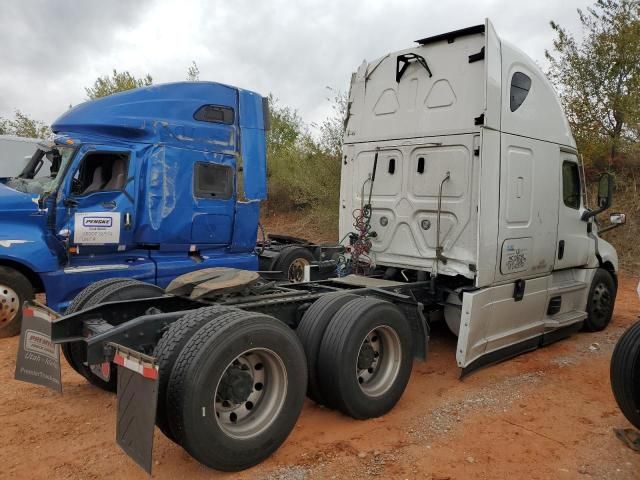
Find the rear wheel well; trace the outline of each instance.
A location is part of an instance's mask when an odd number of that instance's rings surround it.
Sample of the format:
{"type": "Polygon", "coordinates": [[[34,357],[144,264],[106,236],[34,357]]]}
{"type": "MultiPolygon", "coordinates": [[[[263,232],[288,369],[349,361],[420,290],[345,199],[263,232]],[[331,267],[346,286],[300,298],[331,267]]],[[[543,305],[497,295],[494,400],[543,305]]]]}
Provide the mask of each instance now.
{"type": "Polygon", "coordinates": [[[15,261],[2,259],[0,262],[0,266],[11,268],[17,271],[26,277],[34,288],[34,293],[44,293],[45,291],[44,285],[39,275],[28,267],[20,263],[15,261]]]}
{"type": "Polygon", "coordinates": [[[617,288],[617,285],[618,281],[615,269],[612,263],[608,261],[606,261],[602,263],[601,268],[602,268],[609,272],[613,278],[617,288]]]}

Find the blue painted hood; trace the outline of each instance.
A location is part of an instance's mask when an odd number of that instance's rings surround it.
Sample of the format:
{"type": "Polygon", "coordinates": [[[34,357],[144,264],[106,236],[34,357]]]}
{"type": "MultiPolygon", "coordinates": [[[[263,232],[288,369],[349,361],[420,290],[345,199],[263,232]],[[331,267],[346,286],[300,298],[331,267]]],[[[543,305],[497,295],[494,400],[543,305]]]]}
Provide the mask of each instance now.
{"type": "Polygon", "coordinates": [[[39,196],[33,194],[20,192],[0,183],[0,220],[8,214],[13,215],[17,213],[21,213],[25,214],[34,213],[38,210],[37,205],[34,200],[39,196]]]}

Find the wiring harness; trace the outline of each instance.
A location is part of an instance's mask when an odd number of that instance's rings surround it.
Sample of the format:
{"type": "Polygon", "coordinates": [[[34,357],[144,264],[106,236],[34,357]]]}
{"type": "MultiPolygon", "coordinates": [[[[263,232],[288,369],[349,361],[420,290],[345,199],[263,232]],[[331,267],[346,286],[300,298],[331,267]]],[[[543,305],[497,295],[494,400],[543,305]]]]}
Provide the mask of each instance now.
{"type": "Polygon", "coordinates": [[[336,273],[339,277],[347,275],[351,273],[358,275],[368,275],[372,268],[374,268],[374,262],[370,255],[372,244],[371,239],[377,236],[376,232],[372,231],[370,222],[371,218],[372,210],[371,200],[378,158],[378,152],[376,152],[374,160],[373,170],[369,176],[363,183],[361,190],[361,207],[353,210],[352,214],[354,231],[350,232],[340,241],[341,245],[348,236],[349,244],[347,251],[350,255],[350,260],[344,255],[339,256],[336,273]],[[368,182],[369,186],[368,199],[367,204],[364,204],[364,193],[368,182]]]}

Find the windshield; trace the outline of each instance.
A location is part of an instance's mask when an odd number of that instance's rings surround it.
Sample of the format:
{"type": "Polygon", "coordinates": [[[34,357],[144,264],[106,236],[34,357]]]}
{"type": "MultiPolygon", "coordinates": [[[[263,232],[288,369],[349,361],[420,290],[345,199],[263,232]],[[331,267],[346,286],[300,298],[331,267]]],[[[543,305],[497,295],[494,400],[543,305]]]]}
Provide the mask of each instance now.
{"type": "Polygon", "coordinates": [[[64,175],[73,157],[76,147],[56,145],[43,145],[41,144],[34,154],[21,174],[17,177],[7,182],[7,185],[17,190],[29,193],[46,194],[56,191],[59,187],[64,178],[64,175]]]}

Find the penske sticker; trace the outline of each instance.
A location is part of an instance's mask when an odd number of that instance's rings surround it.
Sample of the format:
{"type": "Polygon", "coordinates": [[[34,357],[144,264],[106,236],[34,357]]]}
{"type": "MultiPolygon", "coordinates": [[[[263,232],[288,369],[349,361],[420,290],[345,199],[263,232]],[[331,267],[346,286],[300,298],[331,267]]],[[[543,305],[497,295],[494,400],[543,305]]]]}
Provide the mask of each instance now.
{"type": "Polygon", "coordinates": [[[85,213],[76,213],[74,219],[74,236],[73,240],[76,245],[95,245],[118,244],[120,240],[120,220],[121,214],[118,212],[89,212],[85,213]]]}

